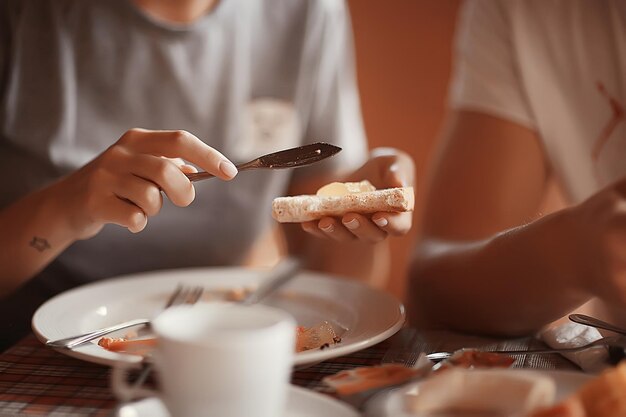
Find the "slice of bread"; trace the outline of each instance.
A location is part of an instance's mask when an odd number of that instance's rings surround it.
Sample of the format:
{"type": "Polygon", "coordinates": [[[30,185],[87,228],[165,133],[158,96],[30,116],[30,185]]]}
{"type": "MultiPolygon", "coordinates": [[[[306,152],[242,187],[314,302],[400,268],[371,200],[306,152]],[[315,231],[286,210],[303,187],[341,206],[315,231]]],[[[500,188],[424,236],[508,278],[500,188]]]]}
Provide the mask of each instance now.
{"type": "Polygon", "coordinates": [[[365,214],[380,212],[403,212],[412,211],[414,207],[414,192],[412,187],[382,189],[374,191],[355,193],[339,196],[328,196],[306,195],[287,197],[281,197],[274,199],[272,207],[272,217],[280,223],[297,223],[320,219],[327,216],[334,217],[341,216],[349,212],[365,214]]]}

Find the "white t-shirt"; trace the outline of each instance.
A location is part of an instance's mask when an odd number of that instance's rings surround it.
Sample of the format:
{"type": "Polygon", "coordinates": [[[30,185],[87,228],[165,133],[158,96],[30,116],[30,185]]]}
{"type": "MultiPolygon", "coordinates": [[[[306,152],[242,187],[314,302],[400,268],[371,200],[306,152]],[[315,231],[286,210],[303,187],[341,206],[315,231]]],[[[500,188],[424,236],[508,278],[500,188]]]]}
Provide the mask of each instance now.
{"type": "Polygon", "coordinates": [[[241,172],[232,182],[213,180],[196,183],[196,199],[188,208],[175,207],[166,200],[160,214],[150,219],[146,230],[134,235],[117,225],[108,225],[93,239],[76,242],[9,300],[0,300],[0,315],[11,318],[19,310],[28,318],[33,306],[55,293],[88,281],[140,271],[193,266],[234,265],[242,262],[253,243],[274,223],[271,217],[271,199],[286,193],[289,183],[296,177],[354,169],[364,161],[367,151],[356,86],[349,15],[344,0],[221,0],[213,11],[190,25],[166,24],[145,14],[130,0],[7,0],[0,2],[0,209],[24,194],[86,164],[133,127],[188,130],[238,164],[265,153],[310,142],[326,141],[343,147],[342,153],[313,166],[294,170],[241,172]]]}
{"type": "Polygon", "coordinates": [[[626,175],[626,35],[626,2],[621,0],[477,0],[465,3],[461,11],[457,35],[455,73],[450,92],[451,107],[479,111],[521,124],[538,132],[553,168],[573,203],[588,197],[600,188],[626,175]]]}

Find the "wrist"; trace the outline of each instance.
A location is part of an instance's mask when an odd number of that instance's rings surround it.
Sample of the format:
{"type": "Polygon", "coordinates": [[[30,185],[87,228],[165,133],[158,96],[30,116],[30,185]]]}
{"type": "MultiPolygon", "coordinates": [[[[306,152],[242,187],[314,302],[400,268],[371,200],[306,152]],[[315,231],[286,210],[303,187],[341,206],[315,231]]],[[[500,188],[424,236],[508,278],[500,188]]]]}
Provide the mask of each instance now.
{"type": "Polygon", "coordinates": [[[44,191],[46,211],[51,217],[55,225],[56,231],[62,239],[71,243],[77,240],[81,240],[91,237],[97,233],[101,226],[97,227],[95,223],[88,217],[88,210],[85,209],[85,204],[80,203],[81,193],[78,187],[72,187],[72,175],[59,180],[44,191]]]}
{"type": "Polygon", "coordinates": [[[593,296],[588,284],[589,268],[588,259],[584,256],[585,252],[581,246],[580,233],[576,232],[580,227],[577,223],[578,219],[571,208],[566,208],[538,220],[529,225],[531,238],[531,242],[536,245],[535,250],[539,258],[546,268],[555,285],[563,291],[564,295],[576,298],[588,298],[593,296]]]}

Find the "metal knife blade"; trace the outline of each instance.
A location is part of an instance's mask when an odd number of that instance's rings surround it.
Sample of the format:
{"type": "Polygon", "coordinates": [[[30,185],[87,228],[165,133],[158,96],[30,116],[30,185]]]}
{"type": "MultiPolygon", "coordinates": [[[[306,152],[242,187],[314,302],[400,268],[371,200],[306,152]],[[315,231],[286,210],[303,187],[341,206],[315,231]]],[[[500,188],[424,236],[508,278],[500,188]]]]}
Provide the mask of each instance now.
{"type": "MultiPolygon", "coordinates": [[[[281,169],[301,167],[318,162],[334,155],[343,149],[334,145],[321,142],[306,145],[288,149],[264,155],[245,163],[237,165],[237,170],[242,171],[252,169],[281,169]]],[[[200,172],[196,173],[186,174],[187,178],[191,181],[196,181],[214,177],[214,175],[207,172],[200,172]]]]}

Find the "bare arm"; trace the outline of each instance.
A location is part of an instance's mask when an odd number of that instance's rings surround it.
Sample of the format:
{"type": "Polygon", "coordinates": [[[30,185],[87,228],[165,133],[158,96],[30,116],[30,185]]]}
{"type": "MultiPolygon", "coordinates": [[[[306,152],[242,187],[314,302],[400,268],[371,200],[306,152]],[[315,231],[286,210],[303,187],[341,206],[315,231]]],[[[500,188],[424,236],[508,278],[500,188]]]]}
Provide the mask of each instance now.
{"type": "Polygon", "coordinates": [[[571,234],[567,233],[571,217],[566,210],[541,218],[539,209],[545,193],[549,172],[538,137],[533,131],[516,124],[482,114],[462,111],[452,115],[445,130],[443,142],[429,186],[423,220],[423,228],[413,261],[409,292],[410,308],[413,321],[418,325],[443,326],[474,332],[496,334],[523,334],[534,330],[566,313],[586,301],[590,296],[583,283],[578,282],[569,258],[571,234]]]}
{"type": "Polygon", "coordinates": [[[236,168],[220,153],[185,131],[151,131],[140,129],[132,129],[126,133],[113,145],[87,165],[47,187],[26,196],[0,211],[0,297],[9,293],[41,270],[76,240],[87,239],[95,235],[108,223],[117,224],[136,234],[144,229],[149,217],[157,215],[162,205],[162,191],[175,204],[182,207],[190,204],[195,196],[194,188],[183,173],[196,171],[194,167],[185,164],[182,159],[192,162],[223,179],[229,179],[236,175],[236,168]]]}
{"type": "Polygon", "coordinates": [[[3,249],[0,252],[0,296],[7,294],[24,281],[37,273],[55,258],[73,242],[76,238],[66,223],[66,219],[63,214],[63,200],[57,199],[55,187],[51,187],[26,196],[0,212],[0,244],[3,249]]]}

